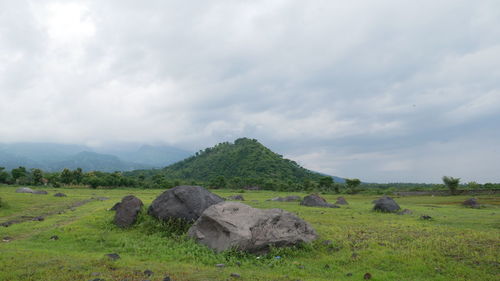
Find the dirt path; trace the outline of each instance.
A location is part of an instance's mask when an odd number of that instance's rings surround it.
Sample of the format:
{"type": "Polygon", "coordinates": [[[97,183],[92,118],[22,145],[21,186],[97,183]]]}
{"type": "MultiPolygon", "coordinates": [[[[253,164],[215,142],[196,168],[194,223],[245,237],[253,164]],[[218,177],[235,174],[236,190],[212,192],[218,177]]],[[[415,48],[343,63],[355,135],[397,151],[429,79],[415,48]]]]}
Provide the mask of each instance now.
{"type": "Polygon", "coordinates": [[[0,223],[0,226],[7,227],[14,224],[22,223],[28,221],[43,221],[46,217],[57,214],[61,214],[69,210],[73,210],[77,207],[81,206],[92,201],[97,201],[101,199],[97,198],[91,198],[84,200],[75,202],[63,209],[47,213],[42,214],[37,216],[28,216],[24,215],[14,219],[12,219],[6,222],[0,223]]]}

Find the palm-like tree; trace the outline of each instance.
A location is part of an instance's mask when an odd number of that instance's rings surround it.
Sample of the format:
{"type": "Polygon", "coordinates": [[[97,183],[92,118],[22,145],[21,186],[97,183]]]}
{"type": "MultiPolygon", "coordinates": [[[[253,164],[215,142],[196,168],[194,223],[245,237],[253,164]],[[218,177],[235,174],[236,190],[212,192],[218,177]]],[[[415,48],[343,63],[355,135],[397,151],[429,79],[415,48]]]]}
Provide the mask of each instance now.
{"type": "Polygon", "coordinates": [[[444,176],[443,175],[442,180],[446,187],[448,187],[451,193],[451,194],[455,195],[460,181],[460,178],[456,178],[444,176]]]}

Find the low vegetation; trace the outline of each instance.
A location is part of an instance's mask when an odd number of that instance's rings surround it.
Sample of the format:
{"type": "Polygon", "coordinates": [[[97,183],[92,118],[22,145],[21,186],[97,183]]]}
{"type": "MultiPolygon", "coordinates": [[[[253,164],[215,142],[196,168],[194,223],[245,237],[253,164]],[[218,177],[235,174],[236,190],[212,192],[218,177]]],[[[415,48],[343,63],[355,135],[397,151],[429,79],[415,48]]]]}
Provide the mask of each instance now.
{"type": "MultiPolygon", "coordinates": [[[[305,196],[307,193],[266,191],[246,191],[244,195],[246,204],[259,208],[281,208],[295,213],[310,223],[320,235],[320,239],[313,243],[295,248],[275,249],[268,255],[259,256],[231,251],[218,254],[186,238],[187,225],[177,222],[160,222],[143,213],[139,217],[138,223],[128,229],[118,228],[112,224],[114,212],[108,210],[125,195],[134,194],[148,206],[163,190],[155,189],[113,189],[47,188],[48,195],[15,193],[16,186],[0,186],[0,198],[9,203],[0,209],[0,223],[22,217],[47,215],[43,221],[30,220],[0,228],[0,253],[0,280],[92,280],[99,278],[106,280],[161,280],[168,275],[173,280],[229,280],[241,276],[238,280],[361,280],[368,273],[375,280],[496,280],[500,273],[500,196],[494,195],[476,197],[483,207],[478,209],[466,208],[460,204],[469,197],[461,196],[418,196],[394,198],[400,206],[412,210],[412,214],[406,215],[388,214],[372,211],[372,202],[378,196],[366,194],[344,195],[349,204],[338,208],[320,208],[300,206],[298,202],[265,201],[271,198],[293,195],[305,196]],[[121,258],[113,261],[104,255],[115,252],[121,258]],[[55,192],[64,192],[68,197],[53,197],[55,192]],[[87,200],[93,197],[110,198],[109,200],[87,200]],[[154,274],[148,277],[143,273],[150,269],[154,274]],[[432,219],[420,219],[424,215],[432,219]],[[77,202],[87,202],[78,206],[77,202]]],[[[224,198],[237,194],[235,190],[212,190],[224,198]]],[[[329,202],[335,202],[336,195],[321,195],[329,202]]]]}

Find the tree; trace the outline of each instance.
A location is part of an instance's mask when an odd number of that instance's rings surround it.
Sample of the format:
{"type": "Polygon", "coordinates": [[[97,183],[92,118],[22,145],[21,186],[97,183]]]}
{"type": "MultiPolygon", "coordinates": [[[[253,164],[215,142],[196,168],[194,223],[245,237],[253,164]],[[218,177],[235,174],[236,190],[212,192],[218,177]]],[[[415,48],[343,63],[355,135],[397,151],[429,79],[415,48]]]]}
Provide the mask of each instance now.
{"type": "Polygon", "coordinates": [[[33,184],[34,183],[36,185],[42,184],[43,183],[42,178],[43,180],[43,173],[41,169],[32,169],[33,184]]]}
{"type": "Polygon", "coordinates": [[[328,190],[329,190],[334,186],[334,182],[332,177],[328,176],[325,176],[325,177],[320,178],[319,183],[320,188],[324,188],[328,190]]]}
{"type": "Polygon", "coordinates": [[[60,177],[60,181],[64,184],[70,184],[73,180],[73,173],[68,169],[66,168],[65,167],[61,173],[60,177]]]}
{"type": "Polygon", "coordinates": [[[225,188],[226,186],[226,181],[224,176],[220,175],[214,178],[210,181],[209,186],[212,188],[225,188]]]}
{"type": "Polygon", "coordinates": [[[81,184],[82,182],[83,177],[83,173],[82,168],[79,168],[79,167],[73,171],[72,174],[74,175],[72,175],[74,180],[76,184],[81,184]]]}
{"type": "Polygon", "coordinates": [[[345,183],[346,183],[348,190],[349,188],[350,193],[355,193],[357,192],[357,188],[361,183],[362,182],[358,179],[345,179],[345,183]]]}
{"type": "Polygon", "coordinates": [[[18,182],[20,178],[26,177],[27,171],[25,167],[21,166],[19,167],[11,170],[12,179],[13,178],[15,182],[18,182]]]}
{"type": "Polygon", "coordinates": [[[5,167],[0,167],[0,183],[7,183],[9,176],[9,174],[3,170],[5,170],[5,167]]]}
{"type": "Polygon", "coordinates": [[[339,183],[335,183],[335,181],[333,184],[333,188],[336,194],[337,192],[337,194],[340,193],[339,186],[340,188],[340,184],[339,183]]]}
{"type": "Polygon", "coordinates": [[[481,188],[481,185],[474,181],[472,181],[467,184],[468,189],[475,190],[481,188]]]}
{"type": "Polygon", "coordinates": [[[333,185],[333,178],[329,176],[325,176],[325,177],[320,178],[319,183],[320,187],[329,187],[333,185]]]}
{"type": "Polygon", "coordinates": [[[460,178],[456,178],[445,176],[444,177],[443,175],[442,180],[445,185],[450,191],[452,195],[455,195],[457,193],[457,189],[460,181],[460,178]]]}
{"type": "Polygon", "coordinates": [[[49,173],[45,175],[48,182],[48,184],[52,185],[54,187],[60,187],[60,182],[59,184],[60,178],[60,177],[59,173],[49,173]]]}

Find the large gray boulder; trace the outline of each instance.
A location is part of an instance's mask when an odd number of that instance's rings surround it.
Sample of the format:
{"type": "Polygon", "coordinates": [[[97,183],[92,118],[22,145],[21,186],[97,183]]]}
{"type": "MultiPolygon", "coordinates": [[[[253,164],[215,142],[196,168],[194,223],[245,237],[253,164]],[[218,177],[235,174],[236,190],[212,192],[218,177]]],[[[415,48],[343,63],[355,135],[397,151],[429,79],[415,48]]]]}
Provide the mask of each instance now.
{"type": "Polygon", "coordinates": [[[339,208],[339,206],[329,203],[323,198],[316,194],[312,194],[303,198],[303,199],[300,204],[300,205],[312,207],[324,207],[335,208],[339,208]]]}
{"type": "Polygon", "coordinates": [[[470,198],[466,200],[461,204],[467,207],[474,208],[480,208],[480,205],[477,199],[475,198],[470,198]]]}
{"type": "Polygon", "coordinates": [[[165,221],[173,218],[176,219],[181,219],[189,221],[193,221],[198,219],[205,209],[206,209],[212,205],[225,201],[220,197],[210,192],[204,188],[199,186],[178,186],[164,192],[153,201],[148,210],[148,214],[165,221]]]}
{"type": "Polygon", "coordinates": [[[292,213],[279,209],[257,209],[238,202],[224,202],[208,207],[201,216],[189,230],[187,234],[198,242],[218,252],[230,249],[236,249],[256,253],[263,253],[268,251],[270,246],[279,247],[292,246],[301,243],[306,243],[315,240],[317,236],[316,232],[309,224],[292,213]]]}
{"type": "Polygon", "coordinates": [[[22,187],[17,189],[16,188],[16,193],[31,193],[35,192],[30,188],[26,187],[22,187]]]}
{"type": "Polygon", "coordinates": [[[372,202],[375,204],[373,210],[384,212],[396,212],[401,209],[400,208],[400,207],[391,197],[385,196],[372,202]]]}
{"type": "Polygon", "coordinates": [[[114,222],[117,226],[124,228],[132,226],[136,221],[139,213],[143,205],[142,201],[136,197],[132,195],[124,196],[121,201],[117,207],[116,206],[116,211],[115,215],[114,222]]]}

